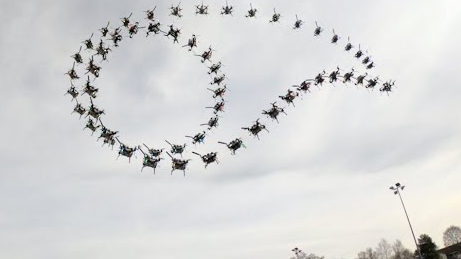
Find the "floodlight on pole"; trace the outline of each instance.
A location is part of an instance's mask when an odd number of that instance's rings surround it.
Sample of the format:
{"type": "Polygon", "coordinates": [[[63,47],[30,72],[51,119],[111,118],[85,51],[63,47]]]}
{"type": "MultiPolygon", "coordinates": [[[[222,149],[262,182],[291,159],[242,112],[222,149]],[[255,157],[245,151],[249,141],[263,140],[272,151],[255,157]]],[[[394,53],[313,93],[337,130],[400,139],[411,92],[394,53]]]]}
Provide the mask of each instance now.
{"type": "Polygon", "coordinates": [[[394,193],[396,195],[398,194],[402,205],[408,222],[410,227],[411,232],[419,255],[420,259],[423,259],[420,249],[419,245],[418,244],[412,227],[407,211],[402,198],[400,191],[404,190],[405,186],[401,185],[400,183],[396,183],[395,186],[391,186],[390,188],[394,193]]]}

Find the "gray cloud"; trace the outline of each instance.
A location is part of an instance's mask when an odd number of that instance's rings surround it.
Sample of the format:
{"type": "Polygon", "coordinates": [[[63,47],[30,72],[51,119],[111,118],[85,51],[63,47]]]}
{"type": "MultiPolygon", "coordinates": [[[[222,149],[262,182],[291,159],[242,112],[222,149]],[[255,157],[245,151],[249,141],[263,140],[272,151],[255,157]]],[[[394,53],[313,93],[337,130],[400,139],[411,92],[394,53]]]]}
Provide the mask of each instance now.
{"type": "MultiPolygon", "coordinates": [[[[294,1],[252,2],[260,11],[257,21],[241,18],[249,2],[231,1],[237,7],[234,18],[220,18],[216,13],[222,3],[211,4],[213,14],[206,18],[193,16],[193,2],[183,2],[186,14],[183,20],[172,19],[166,14],[171,2],[129,1],[1,1],[0,45],[2,89],[0,114],[2,143],[0,161],[0,258],[149,258],[155,257],[286,258],[294,245],[331,258],[352,258],[360,249],[375,245],[380,238],[399,238],[411,249],[413,243],[397,201],[386,188],[397,180],[409,185],[405,197],[417,233],[428,233],[441,245],[442,232],[448,225],[459,223],[461,134],[459,77],[460,5],[457,1],[387,1],[361,2],[315,1],[310,3],[294,1]],[[69,114],[74,106],[63,96],[69,83],[64,74],[71,64],[69,56],[78,50],[79,43],[109,21],[114,22],[133,11],[136,19],[141,19],[142,11],[156,5],[160,18],[183,28],[183,39],[198,33],[202,50],[212,45],[217,59],[223,60],[231,89],[225,115],[218,130],[211,135],[207,147],[195,147],[200,153],[218,149],[221,163],[206,170],[195,160],[185,178],[179,172],[170,177],[168,162],[163,163],[155,177],[147,169],[140,175],[140,157],[130,164],[124,159],[115,160],[117,152],[100,146],[83,128],[84,120],[69,114]],[[374,73],[397,80],[398,87],[390,97],[351,86],[325,86],[296,102],[296,108],[289,108],[278,124],[266,121],[271,134],[261,134],[261,141],[254,140],[238,128],[251,124],[267,106],[289,87],[325,69],[363,67],[339,46],[328,44],[328,37],[312,38],[314,21],[319,21],[328,36],[333,28],[342,36],[370,51],[377,64],[374,73]],[[229,141],[238,136],[244,137],[248,148],[233,156],[216,144],[217,140],[229,141]],[[294,33],[290,28],[296,13],[307,22],[304,30],[294,33]],[[268,24],[273,6],[282,14],[282,24],[268,24]]],[[[129,143],[147,142],[151,145],[163,145],[164,139],[180,143],[185,135],[202,130],[197,124],[208,121],[209,113],[203,108],[212,102],[206,87],[209,79],[199,61],[162,36],[148,39],[139,36],[132,40],[125,40],[103,67],[101,78],[94,83],[101,88],[100,105],[108,110],[104,122],[122,132],[121,137],[129,143]]]]}

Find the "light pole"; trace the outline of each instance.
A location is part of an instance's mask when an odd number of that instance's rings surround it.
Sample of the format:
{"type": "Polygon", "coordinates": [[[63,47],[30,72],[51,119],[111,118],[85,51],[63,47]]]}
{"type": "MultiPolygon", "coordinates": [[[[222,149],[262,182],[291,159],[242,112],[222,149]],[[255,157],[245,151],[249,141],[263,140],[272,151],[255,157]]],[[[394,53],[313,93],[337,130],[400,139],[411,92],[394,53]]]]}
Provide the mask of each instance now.
{"type": "Polygon", "coordinates": [[[394,193],[396,195],[398,194],[400,199],[407,219],[411,230],[412,235],[414,239],[415,244],[417,248],[417,250],[419,254],[420,259],[423,259],[420,249],[420,248],[415,237],[415,235],[411,224],[410,221],[407,211],[402,198],[400,191],[404,189],[405,186],[401,185],[400,183],[396,183],[395,186],[391,186],[390,188],[394,193]]]}

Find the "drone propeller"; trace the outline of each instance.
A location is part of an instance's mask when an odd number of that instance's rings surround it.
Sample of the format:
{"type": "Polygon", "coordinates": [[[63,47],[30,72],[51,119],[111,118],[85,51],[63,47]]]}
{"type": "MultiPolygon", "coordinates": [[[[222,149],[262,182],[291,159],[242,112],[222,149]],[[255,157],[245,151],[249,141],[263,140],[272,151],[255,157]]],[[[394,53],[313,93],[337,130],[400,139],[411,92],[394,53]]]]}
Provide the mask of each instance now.
{"type": "Polygon", "coordinates": [[[155,10],[157,6],[156,6],[151,10],[144,11],[145,13],[149,13],[155,11],[155,10]]]}
{"type": "Polygon", "coordinates": [[[141,146],[140,145],[136,148],[139,148],[136,150],[138,150],[145,156],[147,156],[147,154],[143,151],[141,146]]]}
{"type": "Polygon", "coordinates": [[[143,143],[144,147],[145,146],[149,151],[150,149],[147,145],[143,143]]]}
{"type": "Polygon", "coordinates": [[[167,151],[168,152],[166,152],[169,157],[173,160],[175,160],[173,156],[167,151]]]}
{"type": "Polygon", "coordinates": [[[201,157],[203,156],[198,153],[194,152],[193,152],[192,153],[201,157]]]}
{"type": "Polygon", "coordinates": [[[120,145],[123,146],[124,146],[122,142],[117,138],[119,137],[115,137],[115,138],[120,145]]]}
{"type": "Polygon", "coordinates": [[[102,118],[98,118],[98,120],[100,123],[102,127],[107,129],[103,123],[101,119],[102,118]]]}
{"type": "Polygon", "coordinates": [[[131,17],[133,13],[129,13],[131,14],[127,17],[121,18],[121,20],[127,19],[131,18],[131,17]]]}

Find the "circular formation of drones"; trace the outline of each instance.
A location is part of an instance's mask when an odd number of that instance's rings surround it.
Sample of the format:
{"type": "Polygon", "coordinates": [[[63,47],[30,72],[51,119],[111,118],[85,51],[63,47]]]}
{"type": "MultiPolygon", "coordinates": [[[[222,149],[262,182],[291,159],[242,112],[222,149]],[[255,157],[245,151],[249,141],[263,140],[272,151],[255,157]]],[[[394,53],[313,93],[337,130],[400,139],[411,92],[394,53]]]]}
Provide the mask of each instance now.
{"type": "MultiPolygon", "coordinates": [[[[152,148],[145,144],[130,146],[119,140],[119,131],[113,131],[104,125],[102,117],[106,112],[95,104],[98,96],[99,89],[92,84],[100,75],[101,68],[100,64],[107,59],[110,52],[126,37],[131,38],[143,32],[146,38],[158,35],[162,35],[172,40],[173,44],[180,43],[181,30],[173,25],[163,25],[155,16],[156,7],[151,10],[144,11],[147,24],[141,25],[139,21],[132,21],[132,12],[129,16],[121,18],[121,22],[116,28],[110,28],[111,22],[99,30],[101,36],[97,46],[93,44],[93,34],[83,42],[78,52],[71,56],[74,62],[72,68],[65,74],[69,76],[71,85],[65,94],[71,96],[76,103],[73,112],[88,119],[84,130],[89,129],[93,135],[98,130],[100,134],[97,140],[103,139],[103,146],[107,145],[113,148],[118,142],[119,147],[118,156],[128,157],[129,162],[137,150],[143,154],[143,158],[141,171],[146,167],[153,169],[153,174],[163,159],[163,150],[171,159],[171,175],[176,169],[185,172],[191,159],[184,159],[182,156],[186,148],[186,144],[173,144],[165,140],[170,147],[169,152],[160,147],[152,148]],[[89,107],[85,108],[79,99],[85,95],[89,96],[89,107]],[[80,91],[74,86],[81,79],[86,81],[80,91]],[[90,55],[87,63],[83,62],[85,53],[90,55]],[[84,71],[85,76],[79,76],[78,68],[84,71]],[[110,41],[113,45],[108,45],[104,41],[110,41]],[[100,62],[95,61],[95,57],[99,58],[100,62]]],[[[208,46],[203,52],[196,54],[195,50],[198,46],[197,36],[193,34],[182,46],[199,58],[202,64],[206,66],[212,79],[207,90],[211,92],[215,105],[207,108],[213,110],[213,115],[207,122],[199,125],[206,128],[195,135],[184,136],[195,145],[202,145],[210,130],[217,128],[226,103],[225,96],[227,91],[226,76],[223,72],[223,65],[221,61],[213,62],[212,58],[214,50],[208,46]]],[[[338,66],[337,69],[329,73],[324,70],[311,79],[306,79],[298,85],[294,86],[278,98],[287,106],[294,106],[294,102],[298,97],[309,93],[312,86],[320,87],[325,83],[333,84],[339,82],[346,84],[353,84],[369,89],[379,88],[379,91],[389,94],[393,88],[395,81],[382,82],[379,78],[364,73],[360,74],[352,68],[344,73],[338,66]]],[[[278,117],[285,112],[286,107],[279,106],[276,102],[272,102],[268,109],[262,111],[262,115],[278,123],[278,117]]],[[[368,71],[374,68],[375,64],[370,55],[364,53],[359,46],[353,57],[359,60],[368,71]]],[[[252,125],[241,128],[257,139],[262,131],[269,131],[259,118],[252,125]]],[[[238,150],[245,147],[243,138],[239,137],[229,142],[218,141],[229,150],[234,156],[238,150]]],[[[210,152],[204,155],[192,151],[193,155],[198,155],[205,166],[215,163],[219,163],[217,152],[210,152]]],[[[233,17],[235,8],[226,2],[222,9],[220,15],[233,17]]],[[[179,5],[170,7],[170,15],[181,19],[183,9],[179,5]]],[[[195,15],[208,15],[209,7],[203,4],[196,5],[195,15]]],[[[250,4],[250,9],[243,16],[249,19],[257,19],[258,10],[250,4]]],[[[282,16],[274,8],[274,12],[270,18],[268,23],[280,23],[282,16]]],[[[324,29],[315,22],[313,37],[321,37],[324,33],[324,29]]],[[[296,19],[291,29],[300,30],[305,23],[296,14],[296,19]]],[[[341,38],[333,29],[331,44],[338,45],[341,38]]],[[[356,47],[348,39],[343,51],[350,52],[356,47]]]]}

